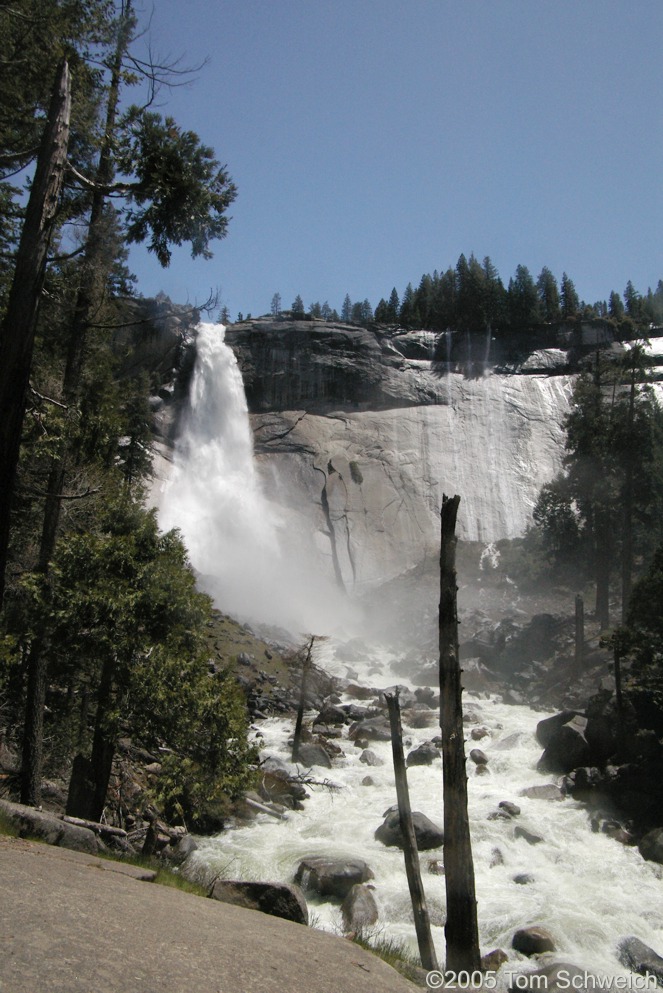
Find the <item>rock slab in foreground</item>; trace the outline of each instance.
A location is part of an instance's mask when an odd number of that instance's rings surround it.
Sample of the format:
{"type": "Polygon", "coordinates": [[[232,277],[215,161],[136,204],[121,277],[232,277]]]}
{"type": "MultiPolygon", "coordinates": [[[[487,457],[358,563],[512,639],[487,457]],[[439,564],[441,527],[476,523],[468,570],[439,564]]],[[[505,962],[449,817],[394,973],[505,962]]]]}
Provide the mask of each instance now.
{"type": "MultiPolygon", "coordinates": [[[[139,882],[117,871],[99,871],[97,858],[16,838],[0,837],[0,876],[11,899],[0,900],[0,931],[3,935],[3,953],[0,957],[0,988],[12,993],[127,993],[140,990],[146,993],[251,993],[281,991],[292,993],[353,993],[415,993],[416,988],[375,955],[346,940],[266,914],[260,914],[167,887],[139,882]]],[[[104,860],[104,867],[118,865],[104,860]]]]}

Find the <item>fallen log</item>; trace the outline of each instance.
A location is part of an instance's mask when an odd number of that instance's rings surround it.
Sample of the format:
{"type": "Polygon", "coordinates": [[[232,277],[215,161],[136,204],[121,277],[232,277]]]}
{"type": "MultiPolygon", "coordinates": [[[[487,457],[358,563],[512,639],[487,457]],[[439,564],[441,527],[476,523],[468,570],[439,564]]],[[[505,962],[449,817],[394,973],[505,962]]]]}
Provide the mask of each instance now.
{"type": "Polygon", "coordinates": [[[70,824],[80,827],[84,827],[98,834],[105,834],[127,839],[127,832],[123,829],[108,825],[69,815],[62,815],[60,819],[70,824]]]}
{"type": "Polygon", "coordinates": [[[288,818],[287,814],[274,810],[248,797],[244,797],[244,801],[248,806],[273,817],[282,820],[287,820],[288,818]]]}

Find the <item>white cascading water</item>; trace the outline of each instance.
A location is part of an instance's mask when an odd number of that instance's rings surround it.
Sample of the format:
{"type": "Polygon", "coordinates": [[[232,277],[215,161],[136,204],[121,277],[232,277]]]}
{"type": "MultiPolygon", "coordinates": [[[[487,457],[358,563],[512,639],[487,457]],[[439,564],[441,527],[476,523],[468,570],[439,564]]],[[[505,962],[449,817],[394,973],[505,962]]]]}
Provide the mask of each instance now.
{"type": "Polygon", "coordinates": [[[200,324],[196,341],[197,355],[186,414],[176,448],[173,470],[159,500],[159,516],[162,529],[178,528],[184,537],[192,565],[200,576],[201,584],[225,611],[237,617],[277,625],[295,633],[304,632],[327,633],[333,625],[337,629],[350,615],[349,607],[336,588],[315,569],[301,536],[287,533],[278,512],[262,485],[254,464],[252,436],[242,378],[234,353],[225,342],[223,325],[200,324]]]}
{"type": "MultiPolygon", "coordinates": [[[[489,775],[479,776],[468,758],[469,805],[482,954],[500,946],[510,958],[499,974],[498,990],[507,989],[509,976],[530,971],[535,963],[510,949],[514,931],[529,925],[542,925],[554,935],[557,951],[553,959],[604,977],[632,977],[617,960],[619,940],[633,934],[654,949],[663,949],[663,915],[661,911],[662,867],[644,860],[636,850],[591,830],[589,810],[570,798],[547,800],[520,796],[522,789],[555,781],[535,769],[542,750],[535,737],[536,722],[549,715],[465,693],[466,732],[476,723],[488,729],[489,736],[466,744],[466,752],[477,744],[487,755],[489,775]],[[503,799],[519,805],[521,814],[511,820],[489,819],[503,799]],[[514,834],[517,826],[544,839],[536,845],[514,834]],[[514,881],[526,875],[528,882],[514,881]]],[[[290,812],[285,822],[261,814],[251,825],[231,829],[215,838],[201,840],[196,859],[199,871],[228,878],[292,881],[300,860],[311,855],[365,859],[375,874],[373,884],[380,915],[377,935],[403,942],[416,954],[417,944],[402,852],[382,845],[373,836],[386,810],[396,802],[390,742],[369,742],[383,764],[372,768],[360,762],[360,751],[347,739],[340,740],[345,755],[334,760],[333,769],[304,769],[289,765],[293,722],[271,717],[258,725],[264,756],[278,756],[293,773],[303,772],[319,781],[327,779],[341,787],[336,793],[320,786],[310,787],[304,811],[290,812]],[[368,774],[375,785],[361,785],[368,774]]],[[[441,758],[431,765],[407,769],[412,808],[443,824],[441,758]]],[[[439,962],[444,960],[445,877],[429,873],[428,864],[442,858],[442,849],[420,853],[422,874],[439,962]]],[[[381,685],[407,682],[390,671],[388,655],[375,648],[365,662],[353,661],[362,682],[375,686],[377,677],[366,672],[382,665],[381,685]]],[[[309,911],[318,927],[342,934],[339,904],[309,899],[309,911]]],[[[407,752],[440,732],[435,727],[416,729],[404,725],[407,752]]],[[[331,656],[321,664],[330,673],[336,669],[331,656]]]]}
{"type": "MultiPolygon", "coordinates": [[[[590,829],[588,809],[568,798],[554,801],[521,797],[521,789],[553,780],[535,771],[541,751],[534,734],[538,720],[548,715],[465,694],[466,716],[490,732],[477,744],[488,756],[489,775],[478,777],[470,767],[469,799],[482,953],[501,946],[511,957],[499,974],[498,991],[512,973],[531,970],[533,963],[510,949],[514,931],[538,923],[552,932],[558,950],[554,958],[602,976],[633,978],[619,963],[615,952],[620,939],[633,934],[652,947],[663,951],[662,867],[642,860],[639,852],[590,829]],[[501,800],[511,800],[522,809],[514,820],[489,819],[501,800]],[[534,846],[513,833],[518,825],[544,839],[534,846]]],[[[163,497],[160,513],[162,525],[182,529],[192,561],[222,609],[239,616],[265,620],[298,630],[322,631],[337,592],[321,586],[307,568],[304,555],[285,554],[294,536],[281,532],[281,523],[259,482],[253,462],[251,434],[241,377],[231,350],[223,342],[223,328],[203,324],[198,337],[198,355],[188,416],[180,439],[173,477],[163,497]]],[[[293,812],[282,822],[261,814],[251,825],[228,830],[216,838],[202,839],[195,859],[199,871],[230,878],[292,881],[300,859],[315,854],[364,858],[372,869],[383,937],[404,940],[416,952],[416,941],[402,853],[376,842],[373,835],[395,798],[390,743],[370,742],[383,764],[373,768],[359,762],[360,751],[344,738],[342,756],[335,759],[333,770],[312,769],[312,776],[339,784],[338,792],[312,786],[303,811],[293,812]],[[375,784],[361,784],[369,773],[375,784]]],[[[441,760],[408,770],[412,806],[442,824],[441,760]]],[[[373,646],[351,661],[359,682],[385,687],[405,680],[393,654],[373,646]]],[[[439,961],[444,957],[445,878],[426,872],[429,861],[441,858],[441,850],[421,853],[424,881],[439,961]]],[[[272,717],[260,722],[256,734],[265,755],[274,755],[289,764],[292,721],[272,717]]],[[[317,926],[341,931],[338,904],[309,902],[317,926]]],[[[336,660],[333,642],[324,642],[318,662],[332,675],[347,675],[347,666],[336,660]]],[[[434,726],[422,730],[404,726],[409,747],[415,747],[438,733],[434,726]]]]}

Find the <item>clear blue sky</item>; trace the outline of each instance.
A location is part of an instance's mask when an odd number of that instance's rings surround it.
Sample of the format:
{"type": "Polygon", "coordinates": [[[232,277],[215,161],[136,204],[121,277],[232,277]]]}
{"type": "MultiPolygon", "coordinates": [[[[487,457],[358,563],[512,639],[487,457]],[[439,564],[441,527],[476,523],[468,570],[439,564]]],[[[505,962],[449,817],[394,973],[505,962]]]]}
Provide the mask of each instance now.
{"type": "Polygon", "coordinates": [[[460,252],[491,257],[506,285],[518,264],[527,265],[535,278],[546,264],[559,279],[566,270],[584,300],[606,299],[612,288],[622,292],[629,278],[642,293],[663,277],[663,3],[659,0],[186,0],[154,0],[151,37],[157,55],[181,55],[188,64],[209,60],[191,85],[162,94],[162,109],[214,147],[239,189],[226,239],[215,244],[213,261],[192,261],[186,249],[174,253],[170,268],[164,271],[140,249],[132,252],[130,263],[145,296],[164,290],[175,302],[200,301],[216,288],[232,315],[266,313],[277,290],[287,308],[296,295],[340,309],[345,295],[372,303],[428,273],[455,265],[460,252]]]}

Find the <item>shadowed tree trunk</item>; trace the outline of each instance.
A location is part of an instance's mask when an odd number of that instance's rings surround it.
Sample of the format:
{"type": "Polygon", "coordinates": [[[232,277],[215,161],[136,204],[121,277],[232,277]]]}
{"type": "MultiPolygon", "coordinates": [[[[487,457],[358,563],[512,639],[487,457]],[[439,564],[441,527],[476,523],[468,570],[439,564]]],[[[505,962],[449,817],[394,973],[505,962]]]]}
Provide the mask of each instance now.
{"type": "Polygon", "coordinates": [[[445,969],[474,971],[480,969],[480,955],[474,873],[469,824],[466,767],[464,743],[458,639],[457,594],[455,559],[456,540],[455,531],[457,513],[460,497],[443,497],[441,516],[441,534],[439,632],[440,721],[442,737],[444,818],[444,854],[447,914],[445,929],[446,947],[445,969]]]}
{"type": "Polygon", "coordinates": [[[584,655],[584,604],[583,597],[578,594],[575,599],[575,642],[574,661],[575,675],[577,679],[580,676],[582,671],[584,655]]]}
{"type": "Polygon", "coordinates": [[[302,674],[300,688],[300,695],[293,741],[292,752],[292,762],[296,764],[299,760],[299,749],[301,741],[303,721],[303,717],[305,708],[307,685],[311,662],[312,652],[316,637],[311,636],[307,645],[305,656],[302,663],[302,674]]]}
{"type": "Polygon", "coordinates": [[[386,693],[385,698],[387,703],[390,721],[392,749],[399,814],[407,879],[412,903],[415,926],[422,966],[429,971],[438,970],[438,963],[432,937],[430,922],[421,875],[416,837],[412,817],[405,761],[403,753],[402,732],[398,694],[386,693]]]}
{"type": "Polygon", "coordinates": [[[46,126],[41,143],[16,259],[16,265],[0,341],[0,608],[3,602],[10,526],[10,507],[16,474],[37,319],[46,266],[47,253],[63,180],[69,137],[71,102],[71,89],[68,63],[65,59],[59,67],[54,86],[46,126]]]}
{"type": "MultiPolygon", "coordinates": [[[[104,213],[107,196],[106,188],[113,178],[112,144],[120,93],[122,60],[128,44],[131,28],[131,2],[126,2],[123,27],[118,36],[106,111],[105,132],[98,163],[95,188],[92,195],[87,237],[82,266],[82,273],[71,327],[62,394],[65,404],[74,405],[78,398],[86,335],[95,310],[100,304],[104,293],[105,271],[102,265],[106,227],[104,213]]],[[[22,772],[21,798],[23,802],[39,805],[43,739],[43,712],[45,697],[47,662],[45,647],[41,638],[36,638],[30,650],[22,772]]],[[[48,480],[37,568],[44,574],[48,572],[55,548],[67,469],[67,455],[63,452],[60,458],[52,460],[48,480]]]]}
{"type": "Polygon", "coordinates": [[[114,701],[114,678],[117,665],[116,659],[110,658],[104,661],[101,674],[92,748],[89,760],[79,753],[75,758],[70,781],[66,810],[67,814],[96,822],[100,821],[103,813],[116,745],[116,736],[112,723],[111,713],[114,701]]]}

